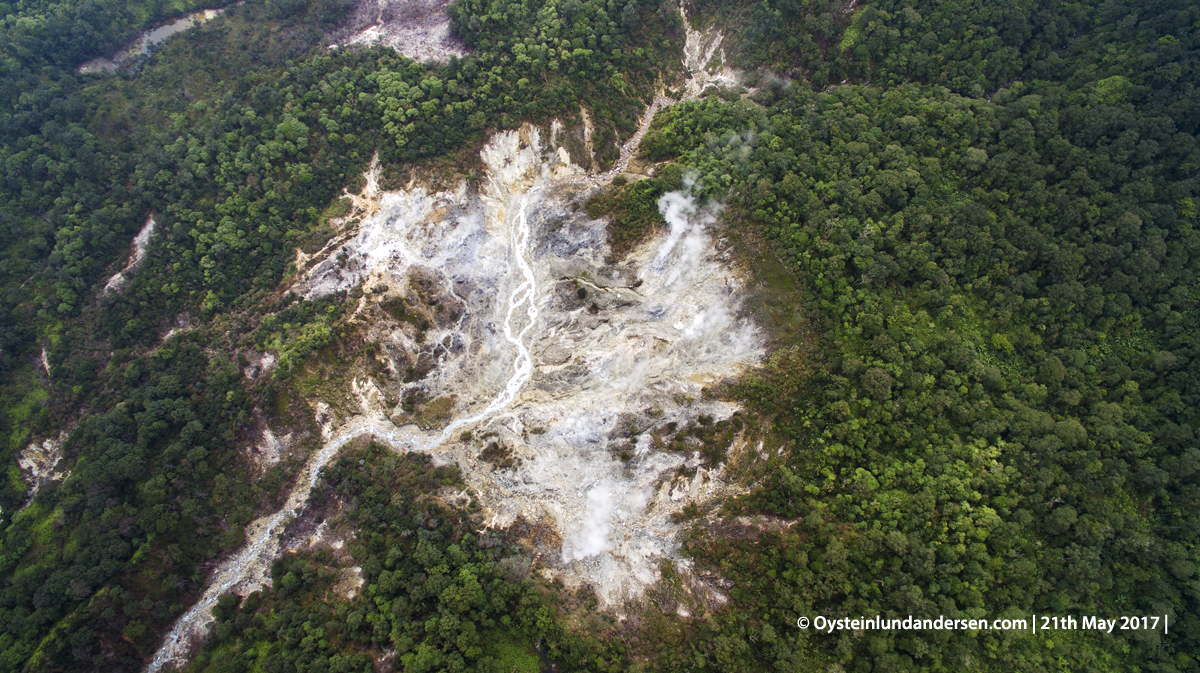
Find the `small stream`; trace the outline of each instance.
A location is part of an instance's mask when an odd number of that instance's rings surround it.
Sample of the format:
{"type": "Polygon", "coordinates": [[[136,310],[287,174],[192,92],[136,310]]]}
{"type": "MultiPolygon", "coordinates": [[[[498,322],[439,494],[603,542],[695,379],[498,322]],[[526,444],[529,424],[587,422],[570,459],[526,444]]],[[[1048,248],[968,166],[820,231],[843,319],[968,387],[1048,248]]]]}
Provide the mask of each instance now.
{"type": "Polygon", "coordinates": [[[129,65],[149,54],[151,49],[171,36],[217,17],[225,10],[222,9],[206,9],[175,18],[157,27],[143,33],[133,42],[110,57],[99,57],[88,61],[79,66],[77,72],[81,74],[112,72],[129,65]]]}

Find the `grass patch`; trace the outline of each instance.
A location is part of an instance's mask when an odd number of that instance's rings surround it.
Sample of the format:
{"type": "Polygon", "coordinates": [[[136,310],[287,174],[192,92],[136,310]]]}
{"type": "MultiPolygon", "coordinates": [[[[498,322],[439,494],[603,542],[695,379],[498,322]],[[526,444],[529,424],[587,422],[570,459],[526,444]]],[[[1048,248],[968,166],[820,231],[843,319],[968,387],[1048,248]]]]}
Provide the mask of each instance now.
{"type": "Polygon", "coordinates": [[[443,427],[452,419],[455,404],[454,397],[447,396],[435,399],[418,408],[413,421],[425,429],[435,429],[443,427]]]}
{"type": "Polygon", "coordinates": [[[803,289],[797,282],[795,275],[779,258],[768,242],[748,220],[735,213],[726,215],[722,232],[732,244],[738,262],[750,271],[755,282],[749,284],[745,294],[745,307],[769,333],[773,342],[781,346],[816,340],[809,332],[809,321],[803,309],[803,289]]]}
{"type": "Polygon", "coordinates": [[[31,433],[31,425],[43,411],[43,404],[49,396],[46,390],[40,387],[36,387],[24,395],[22,399],[15,405],[6,410],[9,425],[12,429],[9,435],[9,451],[19,451],[24,445],[31,433]]]}
{"type": "Polygon", "coordinates": [[[494,658],[498,665],[497,669],[509,673],[540,673],[541,669],[540,662],[537,652],[512,633],[506,631],[489,633],[483,640],[490,644],[485,653],[494,658]]]}
{"type": "Polygon", "coordinates": [[[331,204],[318,214],[315,224],[306,232],[301,234],[297,240],[298,247],[306,254],[313,254],[321,250],[336,234],[335,226],[329,220],[348,216],[352,211],[352,202],[348,199],[339,197],[334,199],[331,204]]]}
{"type": "Polygon", "coordinates": [[[423,334],[431,327],[428,319],[414,310],[405,297],[397,297],[385,303],[383,307],[396,321],[412,324],[417,328],[419,334],[418,343],[424,342],[423,334]]]}

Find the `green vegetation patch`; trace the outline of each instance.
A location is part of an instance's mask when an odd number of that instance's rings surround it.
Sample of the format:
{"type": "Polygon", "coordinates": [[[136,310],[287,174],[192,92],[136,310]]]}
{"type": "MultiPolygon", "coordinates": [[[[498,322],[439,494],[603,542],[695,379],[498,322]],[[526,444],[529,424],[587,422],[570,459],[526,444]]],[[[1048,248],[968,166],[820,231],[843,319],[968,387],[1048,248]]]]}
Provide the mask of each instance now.
{"type": "MultiPolygon", "coordinates": [[[[787,661],[858,670],[939,670],[967,657],[989,670],[1024,670],[1048,666],[1123,670],[1152,661],[1165,670],[1195,670],[1193,631],[1104,636],[1075,632],[1044,639],[1008,632],[819,636],[789,627],[800,615],[837,614],[1028,616],[1032,614],[1172,611],[1190,624],[1200,526],[1194,525],[1200,457],[1194,446],[1200,419],[1189,400],[1200,397],[1194,341],[1189,326],[1200,322],[1195,292],[1200,230],[1180,194],[1193,190],[1183,169],[1200,159],[1193,133],[1200,119],[1178,113],[1187,94],[1175,87],[1137,101],[1135,83],[1154,81],[1147,72],[1089,82],[1016,84],[992,100],[950,94],[943,86],[912,84],[887,88],[847,85],[823,92],[798,84],[769,88],[750,101],[723,102],[718,96],[680,105],[654,129],[655,148],[697,172],[696,190],[726,204],[731,221],[760,228],[797,283],[815,327],[812,350],[780,351],[740,386],[751,410],[771,416],[775,433],[793,446],[783,464],[723,514],[767,514],[756,526],[717,525],[692,537],[694,559],[731,580],[734,609],[683,625],[684,638],[655,640],[660,671],[698,652],[748,670],[787,661]],[[1140,157],[1117,150],[1119,137],[1169,143],[1140,157]],[[1154,120],[1167,116],[1190,131],[1166,135],[1154,120]],[[1155,542],[1136,552],[1125,544],[1134,537],[1155,542]]],[[[1074,63],[1083,78],[1090,53],[1074,63]]]]}
{"type": "Polygon", "coordinates": [[[665,223],[659,210],[658,201],[664,193],[683,188],[683,171],[678,165],[669,164],[660,168],[655,177],[623,185],[614,184],[614,188],[603,192],[589,199],[585,206],[587,214],[592,218],[609,217],[609,242],[614,256],[621,257],[648,237],[655,229],[665,223]]]}
{"type": "Polygon", "coordinates": [[[239,670],[311,670],[313,666],[350,673],[373,671],[372,660],[388,650],[404,670],[468,670],[498,673],[541,670],[541,654],[565,671],[622,671],[626,664],[620,643],[564,630],[553,592],[512,571],[528,560],[498,532],[477,533],[480,522],[432,497],[444,486],[462,487],[456,469],[434,467],[427,455],[399,454],[373,443],[347,452],[326,469],[322,484],[313,495],[313,506],[332,513],[338,501],[355,505],[343,509],[356,529],[375,531],[355,538],[346,546],[353,560],[337,561],[329,547],[306,553],[289,553],[273,564],[273,587],[245,598],[223,595],[214,611],[217,623],[214,636],[188,666],[188,672],[239,670]],[[356,597],[347,598],[335,591],[342,569],[352,563],[360,568],[366,583],[356,597]]]}
{"type": "Polygon", "coordinates": [[[454,396],[442,396],[418,406],[413,421],[425,429],[440,429],[449,423],[453,416],[456,405],[454,396]]]}

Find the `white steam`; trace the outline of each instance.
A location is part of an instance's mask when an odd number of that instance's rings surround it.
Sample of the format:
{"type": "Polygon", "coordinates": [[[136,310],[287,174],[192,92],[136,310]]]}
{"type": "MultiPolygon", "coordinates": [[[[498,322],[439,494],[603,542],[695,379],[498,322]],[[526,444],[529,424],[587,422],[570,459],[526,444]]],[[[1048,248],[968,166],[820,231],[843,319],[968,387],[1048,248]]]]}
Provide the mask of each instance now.
{"type": "Polygon", "coordinates": [[[657,203],[660,212],[669,226],[669,233],[660,246],[651,268],[652,271],[661,273],[669,260],[671,268],[664,285],[670,286],[692,270],[710,247],[711,242],[705,230],[706,226],[715,222],[721,210],[719,204],[702,208],[698,205],[696,197],[691,193],[697,178],[690,174],[684,177],[684,189],[663,194],[657,203]]]}
{"type": "MultiPolygon", "coordinates": [[[[686,278],[711,250],[712,242],[706,230],[707,226],[715,223],[722,209],[719,203],[701,206],[693,191],[697,178],[693,173],[684,176],[684,189],[666,193],[658,199],[658,208],[669,227],[669,233],[660,246],[650,269],[653,274],[666,272],[665,287],[672,287],[682,278],[686,278]]],[[[672,325],[684,338],[689,340],[724,330],[732,326],[736,319],[725,302],[713,302],[706,306],[695,307],[691,317],[678,320],[672,325]]],[[[756,341],[756,335],[739,330],[732,342],[735,353],[745,353],[756,341]]]]}
{"type": "Polygon", "coordinates": [[[615,508],[610,488],[605,485],[598,485],[589,490],[586,497],[587,514],[582,521],[580,528],[564,547],[563,553],[564,561],[580,560],[597,555],[610,549],[611,519],[615,508]]]}

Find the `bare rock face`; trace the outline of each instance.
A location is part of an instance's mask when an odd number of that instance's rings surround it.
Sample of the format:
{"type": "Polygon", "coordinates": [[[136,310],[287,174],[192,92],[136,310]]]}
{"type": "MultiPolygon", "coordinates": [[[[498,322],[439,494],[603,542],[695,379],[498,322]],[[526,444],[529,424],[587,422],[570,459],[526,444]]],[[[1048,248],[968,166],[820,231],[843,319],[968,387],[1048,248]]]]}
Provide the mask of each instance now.
{"type": "Polygon", "coordinates": [[[451,0],[368,0],[360,5],[354,28],[344,31],[335,38],[343,45],[361,44],[366,45],[379,44],[389,46],[412,59],[423,62],[444,62],[455,56],[467,55],[466,47],[451,33],[449,17],[446,12],[451,0]]]}
{"type": "Polygon", "coordinates": [[[69,473],[58,469],[62,456],[62,447],[69,433],[63,432],[56,438],[48,438],[41,441],[31,442],[26,448],[22,450],[18,458],[18,465],[26,477],[31,488],[26,504],[32,501],[43,485],[53,482],[61,482],[69,473]]]}
{"type": "Polygon", "coordinates": [[[111,276],[102,291],[104,295],[119,293],[132,278],[135,272],[144,260],[156,223],[151,214],[132,242],[130,256],[126,265],[122,270],[111,276]]]}
{"type": "Polygon", "coordinates": [[[727,66],[724,42],[724,35],[718,27],[714,26],[702,31],[692,29],[682,2],[678,8],[683,20],[686,33],[683,64],[687,70],[689,76],[684,86],[685,97],[692,98],[699,96],[708,86],[737,86],[741,74],[727,66]]]}

